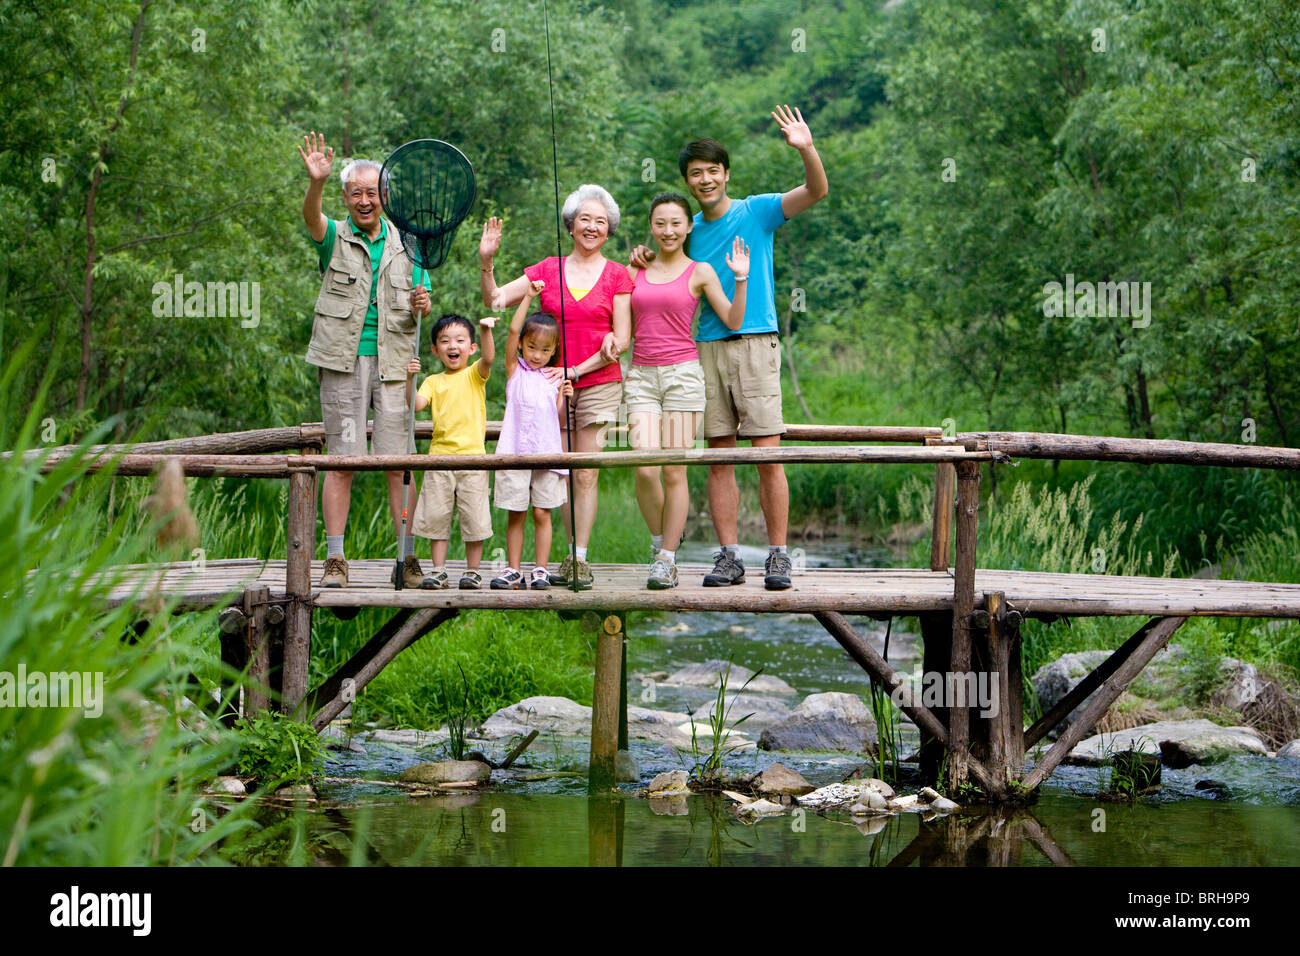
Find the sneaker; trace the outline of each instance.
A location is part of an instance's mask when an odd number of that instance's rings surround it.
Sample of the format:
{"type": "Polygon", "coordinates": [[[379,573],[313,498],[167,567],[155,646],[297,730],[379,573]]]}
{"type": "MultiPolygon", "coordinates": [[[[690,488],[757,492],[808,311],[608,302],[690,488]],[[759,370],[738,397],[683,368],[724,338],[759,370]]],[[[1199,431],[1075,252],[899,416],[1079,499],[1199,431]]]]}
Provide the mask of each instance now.
{"type": "Polygon", "coordinates": [[[325,560],[323,576],[320,583],[320,587],[331,588],[345,588],[349,586],[348,575],[348,565],[345,559],[338,557],[329,557],[325,560]]]}
{"type": "Polygon", "coordinates": [[[421,586],[424,589],[446,589],[449,585],[449,580],[445,568],[438,567],[432,569],[430,575],[424,577],[421,586]]]}
{"type": "Polygon", "coordinates": [[[714,555],[715,563],[713,571],[706,575],[703,580],[703,585],[709,587],[718,587],[744,583],[744,565],[738,554],[734,554],[726,549],[722,549],[714,555]]]}
{"type": "Polygon", "coordinates": [[[529,586],[531,590],[545,590],[550,588],[550,580],[547,570],[543,567],[537,567],[535,566],[531,574],[531,578],[529,586]]]}
{"type": "Polygon", "coordinates": [[[648,588],[654,590],[663,590],[678,587],[678,574],[676,565],[665,560],[657,558],[650,567],[647,583],[648,588]]]}
{"type": "Polygon", "coordinates": [[[480,589],[482,582],[482,578],[479,572],[474,569],[467,569],[460,578],[458,587],[462,590],[475,590],[480,589]]]}
{"type": "MultiPolygon", "coordinates": [[[[403,588],[418,589],[423,587],[425,578],[417,558],[412,555],[405,558],[401,566],[402,570],[403,588]]],[[[390,579],[393,587],[397,588],[397,567],[395,566],[390,579]]]]}
{"type": "Polygon", "coordinates": [[[576,579],[578,590],[592,589],[594,580],[587,560],[576,559],[571,553],[564,560],[558,573],[548,575],[550,584],[561,587],[569,587],[572,580],[576,579]]]}
{"type": "Polygon", "coordinates": [[[768,554],[765,564],[765,587],[769,590],[783,590],[791,587],[791,580],[790,575],[792,567],[788,552],[777,552],[773,551],[768,554]]]}
{"type": "Polygon", "coordinates": [[[523,589],[523,577],[520,571],[508,567],[499,575],[490,581],[490,589],[496,590],[519,589],[523,589]]]}

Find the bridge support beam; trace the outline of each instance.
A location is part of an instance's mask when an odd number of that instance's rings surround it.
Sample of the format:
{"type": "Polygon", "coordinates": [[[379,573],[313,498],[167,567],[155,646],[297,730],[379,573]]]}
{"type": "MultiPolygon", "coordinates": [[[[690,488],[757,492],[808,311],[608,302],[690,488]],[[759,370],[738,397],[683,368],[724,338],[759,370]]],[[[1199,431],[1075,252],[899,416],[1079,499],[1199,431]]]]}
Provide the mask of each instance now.
{"type": "Polygon", "coordinates": [[[312,599],[311,564],[316,543],[317,499],[318,478],[315,469],[302,469],[290,474],[287,528],[286,593],[288,600],[286,611],[283,670],[282,675],[282,713],[295,715],[306,694],[309,666],[313,604],[312,599]]]}
{"type": "Polygon", "coordinates": [[[591,796],[606,793],[616,785],[617,753],[620,741],[620,724],[622,724],[622,740],[626,742],[626,688],[624,654],[624,617],[617,612],[605,615],[598,629],[593,694],[591,746],[589,761],[588,791],[591,796]]]}

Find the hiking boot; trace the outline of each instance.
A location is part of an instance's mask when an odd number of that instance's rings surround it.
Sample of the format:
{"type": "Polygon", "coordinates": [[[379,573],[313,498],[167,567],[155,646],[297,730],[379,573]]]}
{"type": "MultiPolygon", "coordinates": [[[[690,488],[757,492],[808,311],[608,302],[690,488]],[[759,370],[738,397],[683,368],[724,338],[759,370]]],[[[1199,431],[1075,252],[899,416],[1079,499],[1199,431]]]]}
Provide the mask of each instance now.
{"type": "Polygon", "coordinates": [[[703,578],[703,585],[707,587],[716,587],[740,584],[744,583],[744,565],[738,554],[734,554],[725,548],[714,554],[715,564],[713,570],[703,578]]]}
{"type": "Polygon", "coordinates": [[[788,553],[784,551],[770,551],[765,563],[765,587],[769,590],[783,590],[791,587],[791,575],[792,564],[788,553]]]}
{"type": "Polygon", "coordinates": [[[550,588],[550,579],[546,568],[535,566],[531,574],[531,579],[528,587],[533,590],[545,590],[550,588]]]}
{"type": "Polygon", "coordinates": [[[675,564],[663,559],[656,558],[650,567],[647,583],[648,588],[654,590],[664,590],[678,587],[678,572],[675,564]]]}
{"type": "Polygon", "coordinates": [[[571,553],[564,560],[558,573],[548,575],[550,584],[561,587],[568,587],[571,581],[576,578],[578,590],[586,590],[592,588],[594,580],[587,560],[576,559],[571,553]]]}
{"type": "MultiPolygon", "coordinates": [[[[401,566],[403,587],[409,589],[418,589],[424,587],[424,576],[418,560],[413,554],[405,558],[401,566]]],[[[397,588],[397,568],[396,565],[390,578],[393,587],[397,588]]]]}
{"type": "Polygon", "coordinates": [[[421,586],[424,589],[446,589],[449,585],[448,575],[444,567],[432,568],[430,575],[424,577],[421,586]]]}
{"type": "Polygon", "coordinates": [[[482,582],[481,574],[476,569],[467,569],[462,575],[459,581],[458,587],[462,590],[475,590],[480,589],[482,582]]]}
{"type": "Polygon", "coordinates": [[[327,557],[324,564],[324,572],[319,586],[326,588],[345,588],[349,586],[348,575],[348,565],[346,560],[340,557],[327,557]]]}
{"type": "Polygon", "coordinates": [[[502,573],[490,581],[490,589],[496,590],[519,589],[523,589],[523,577],[520,571],[507,567],[502,573]]]}

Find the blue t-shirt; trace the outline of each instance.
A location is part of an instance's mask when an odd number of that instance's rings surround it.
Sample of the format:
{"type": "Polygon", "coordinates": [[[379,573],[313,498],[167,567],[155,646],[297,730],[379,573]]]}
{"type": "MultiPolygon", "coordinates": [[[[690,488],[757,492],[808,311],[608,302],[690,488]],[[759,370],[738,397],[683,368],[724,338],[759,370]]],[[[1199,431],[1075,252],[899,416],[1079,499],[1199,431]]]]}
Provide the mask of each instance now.
{"type": "Polygon", "coordinates": [[[702,305],[696,341],[702,342],[722,339],[734,334],[766,333],[778,331],[774,294],[773,233],[787,221],[781,209],[781,193],[768,193],[732,201],[726,214],[714,221],[705,221],[700,213],[695,214],[688,253],[692,259],[709,263],[718,275],[728,299],[734,299],[735,289],[734,275],[724,260],[731,250],[734,238],[739,235],[749,247],[750,261],[745,318],[739,332],[734,332],[725,325],[705,299],[702,305]]]}

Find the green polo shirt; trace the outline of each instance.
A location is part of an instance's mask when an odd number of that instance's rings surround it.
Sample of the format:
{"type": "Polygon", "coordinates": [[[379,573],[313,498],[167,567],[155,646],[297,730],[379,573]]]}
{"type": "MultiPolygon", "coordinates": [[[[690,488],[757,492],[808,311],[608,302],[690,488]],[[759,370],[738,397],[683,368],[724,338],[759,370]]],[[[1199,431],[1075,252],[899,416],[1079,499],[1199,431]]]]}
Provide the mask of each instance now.
{"type": "MultiPolygon", "coordinates": [[[[372,268],[371,286],[372,292],[358,346],[357,356],[377,356],[377,305],[372,291],[377,288],[378,274],[386,239],[386,220],[381,217],[381,231],[373,241],[352,222],[348,217],[353,233],[367,244],[372,268]]],[[[325,270],[332,256],[337,233],[336,221],[327,218],[327,231],[321,242],[311,241],[317,252],[321,271],[325,270]]],[[[423,285],[428,288],[425,269],[413,265],[412,275],[413,287],[423,285]]]]}

